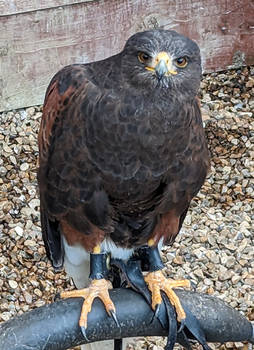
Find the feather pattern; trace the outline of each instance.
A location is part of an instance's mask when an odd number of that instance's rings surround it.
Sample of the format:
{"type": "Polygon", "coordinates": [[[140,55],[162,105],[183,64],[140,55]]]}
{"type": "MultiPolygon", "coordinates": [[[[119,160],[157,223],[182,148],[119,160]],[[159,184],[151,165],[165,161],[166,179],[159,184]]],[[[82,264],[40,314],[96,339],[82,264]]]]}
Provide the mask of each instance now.
{"type": "Polygon", "coordinates": [[[130,250],[146,243],[150,237],[155,236],[157,241],[163,237],[167,241],[172,242],[179,231],[192,198],[197,194],[205,179],[209,166],[209,159],[198,102],[196,97],[200,81],[201,70],[199,49],[194,42],[173,31],[155,30],[136,34],[128,40],[122,52],[105,60],[91,63],[67,66],[57,73],[51,82],[46,93],[39,137],[40,165],[38,176],[41,204],[43,237],[46,244],[48,254],[54,266],[60,266],[63,259],[61,240],[62,233],[69,244],[79,243],[88,251],[103,241],[111,240],[115,246],[130,250]],[[137,59],[139,51],[146,51],[152,56],[161,51],[167,51],[173,59],[180,55],[188,56],[188,66],[183,70],[178,69],[178,74],[164,77],[159,81],[156,75],[145,69],[144,64],[137,59]]]}

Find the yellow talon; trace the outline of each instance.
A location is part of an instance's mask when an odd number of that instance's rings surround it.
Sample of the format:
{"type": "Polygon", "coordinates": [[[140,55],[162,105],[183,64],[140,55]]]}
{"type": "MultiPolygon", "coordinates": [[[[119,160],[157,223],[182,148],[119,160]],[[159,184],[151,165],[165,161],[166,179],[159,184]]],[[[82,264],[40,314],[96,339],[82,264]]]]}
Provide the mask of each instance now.
{"type": "Polygon", "coordinates": [[[178,297],[172,288],[183,287],[190,288],[190,280],[175,280],[167,279],[163,274],[161,270],[156,271],[148,273],[144,278],[148,286],[148,287],[152,294],[152,307],[155,311],[156,306],[162,302],[162,298],[161,295],[160,290],[164,291],[168,297],[170,302],[175,308],[178,322],[180,322],[187,317],[178,297]]]}
{"type": "Polygon", "coordinates": [[[82,308],[80,317],[79,322],[80,327],[87,328],[87,320],[88,314],[91,310],[92,305],[93,301],[98,296],[102,301],[108,314],[111,315],[112,312],[115,313],[115,307],[109,295],[108,290],[113,288],[111,282],[105,279],[99,279],[97,280],[92,280],[90,286],[87,288],[79,290],[74,290],[60,293],[61,298],[81,297],[85,299],[82,308]]]}

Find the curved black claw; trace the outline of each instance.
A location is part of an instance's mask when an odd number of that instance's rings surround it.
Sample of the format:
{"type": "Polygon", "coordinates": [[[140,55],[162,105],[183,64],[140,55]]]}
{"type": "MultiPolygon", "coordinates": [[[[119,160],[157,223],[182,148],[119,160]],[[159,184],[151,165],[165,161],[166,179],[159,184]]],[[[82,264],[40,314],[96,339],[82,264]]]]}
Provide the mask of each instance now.
{"type": "Polygon", "coordinates": [[[154,320],[155,316],[157,319],[160,312],[161,304],[157,304],[155,310],[153,318],[154,320]]]}
{"type": "Polygon", "coordinates": [[[161,304],[157,304],[151,320],[150,322],[151,324],[154,320],[154,319],[159,317],[160,309],[161,304]]]}
{"type": "Polygon", "coordinates": [[[154,317],[158,317],[158,316],[160,309],[161,304],[157,304],[155,309],[154,316],[154,317]]]}
{"type": "Polygon", "coordinates": [[[186,324],[186,319],[182,319],[180,323],[180,326],[177,332],[179,333],[182,332],[186,324]]]}
{"type": "Polygon", "coordinates": [[[80,328],[83,336],[86,341],[89,342],[89,340],[86,334],[86,328],[83,326],[80,327],[80,328]]]}
{"type": "Polygon", "coordinates": [[[110,316],[112,317],[116,324],[119,329],[120,327],[120,325],[117,318],[116,313],[112,310],[110,310],[110,316]]]}

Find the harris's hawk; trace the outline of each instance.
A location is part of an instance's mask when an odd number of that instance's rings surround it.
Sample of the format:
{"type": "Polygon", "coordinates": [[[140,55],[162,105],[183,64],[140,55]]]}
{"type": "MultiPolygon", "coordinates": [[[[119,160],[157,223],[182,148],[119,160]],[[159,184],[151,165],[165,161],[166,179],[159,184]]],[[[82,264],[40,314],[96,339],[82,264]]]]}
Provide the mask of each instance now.
{"type": "Polygon", "coordinates": [[[185,321],[185,312],[172,288],[180,286],[189,286],[189,281],[171,281],[162,274],[163,265],[154,252],[159,243],[168,244],[173,242],[181,227],[191,201],[203,184],[209,167],[209,158],[197,96],[201,77],[201,65],[200,52],[196,43],[174,31],[157,29],[138,33],[129,38],[122,52],[107,59],[86,64],[76,64],[65,67],[54,76],[47,90],[39,135],[40,165],[38,175],[40,193],[42,233],[48,257],[56,270],[64,265],[73,277],[77,288],[87,285],[89,260],[91,264],[91,283],[86,289],[62,293],[62,297],[81,297],[85,298],[80,319],[80,325],[84,332],[87,325],[87,316],[95,297],[101,298],[108,313],[115,317],[116,311],[108,293],[110,284],[107,278],[106,256],[109,252],[112,258],[127,261],[141,246],[150,249],[148,270],[145,280],[152,295],[152,306],[154,310],[162,301],[160,290],[166,293],[176,310],[178,322],[185,321]]]}

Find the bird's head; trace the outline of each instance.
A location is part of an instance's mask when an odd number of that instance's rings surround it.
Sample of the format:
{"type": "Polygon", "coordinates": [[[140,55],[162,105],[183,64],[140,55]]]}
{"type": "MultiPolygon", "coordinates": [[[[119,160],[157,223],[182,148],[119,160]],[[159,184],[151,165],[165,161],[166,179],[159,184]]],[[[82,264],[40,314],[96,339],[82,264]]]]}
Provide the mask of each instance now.
{"type": "Polygon", "coordinates": [[[158,90],[165,89],[169,92],[176,93],[190,97],[194,97],[197,93],[200,84],[201,74],[201,64],[200,51],[197,44],[190,39],[172,30],[167,30],[157,29],[138,33],[129,38],[122,53],[122,67],[125,78],[127,78],[132,86],[139,88],[150,88],[158,90]]]}

